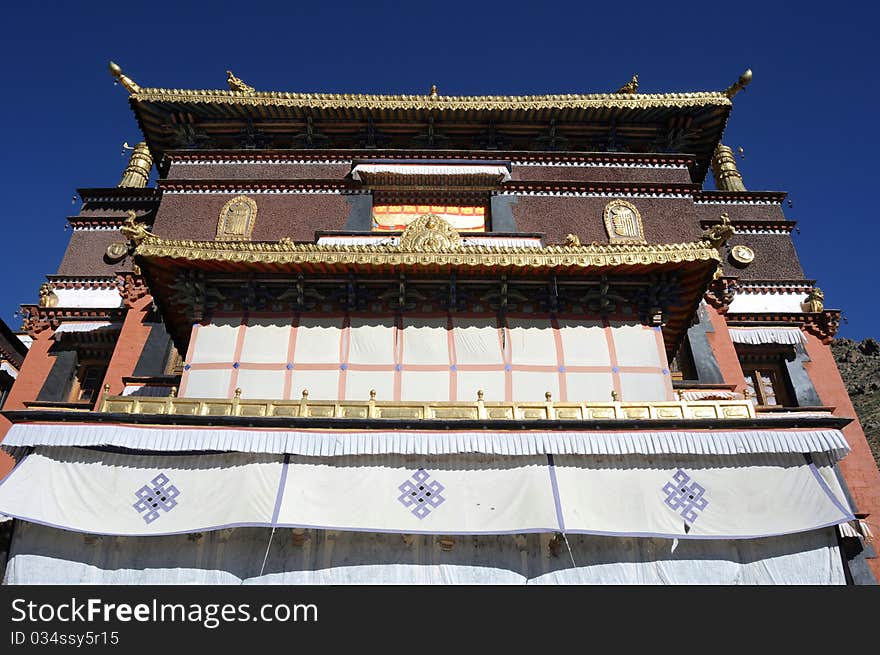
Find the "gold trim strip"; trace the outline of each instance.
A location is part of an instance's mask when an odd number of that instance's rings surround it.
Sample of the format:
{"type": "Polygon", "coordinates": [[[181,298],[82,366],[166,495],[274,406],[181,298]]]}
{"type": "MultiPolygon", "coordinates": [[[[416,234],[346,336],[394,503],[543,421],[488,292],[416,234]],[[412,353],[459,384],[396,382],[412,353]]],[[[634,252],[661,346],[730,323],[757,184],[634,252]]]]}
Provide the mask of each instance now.
{"type": "Polygon", "coordinates": [[[755,419],[754,405],[747,400],[702,401],[610,402],[490,402],[479,399],[473,402],[352,401],[312,400],[305,396],[301,400],[224,399],[115,396],[105,396],[102,401],[99,412],[138,415],[154,414],[208,416],[392,419],[417,420],[558,420],[647,419],[755,419]]]}

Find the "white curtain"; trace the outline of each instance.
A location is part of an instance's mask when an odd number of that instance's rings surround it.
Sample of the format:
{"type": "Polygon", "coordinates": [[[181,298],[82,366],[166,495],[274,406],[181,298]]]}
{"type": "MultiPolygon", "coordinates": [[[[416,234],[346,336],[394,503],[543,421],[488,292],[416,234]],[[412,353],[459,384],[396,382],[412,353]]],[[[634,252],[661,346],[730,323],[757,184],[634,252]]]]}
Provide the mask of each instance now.
{"type": "Polygon", "coordinates": [[[457,537],[449,551],[443,549],[440,537],[414,536],[408,544],[400,535],[390,534],[276,530],[264,571],[259,571],[270,536],[269,529],[241,528],[191,536],[143,537],[92,537],[17,521],[5,583],[10,584],[536,584],[845,584],[844,570],[833,529],[753,540],[715,540],[679,542],[674,549],[672,540],[568,535],[571,555],[563,543],[554,555],[549,546],[551,535],[457,537]]]}

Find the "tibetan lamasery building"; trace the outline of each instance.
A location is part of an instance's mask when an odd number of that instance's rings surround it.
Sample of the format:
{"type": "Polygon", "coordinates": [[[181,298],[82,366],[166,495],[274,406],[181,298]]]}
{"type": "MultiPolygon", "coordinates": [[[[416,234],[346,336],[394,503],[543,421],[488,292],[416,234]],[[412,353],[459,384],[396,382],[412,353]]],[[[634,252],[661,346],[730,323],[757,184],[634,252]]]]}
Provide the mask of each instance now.
{"type": "Polygon", "coordinates": [[[722,137],[735,96],[751,79],[750,71],[721,92],[640,93],[637,77],[614,93],[530,96],[352,95],[259,92],[228,71],[226,90],[143,88],[111,63],[143,134],[118,185],[83,188],[66,255],[23,314],[32,343],[7,400],[0,512],[14,519],[6,583],[873,583],[880,572],[869,534],[880,529],[880,478],[828,347],[840,320],[798,262],[781,192],[748,190],[722,137]]]}

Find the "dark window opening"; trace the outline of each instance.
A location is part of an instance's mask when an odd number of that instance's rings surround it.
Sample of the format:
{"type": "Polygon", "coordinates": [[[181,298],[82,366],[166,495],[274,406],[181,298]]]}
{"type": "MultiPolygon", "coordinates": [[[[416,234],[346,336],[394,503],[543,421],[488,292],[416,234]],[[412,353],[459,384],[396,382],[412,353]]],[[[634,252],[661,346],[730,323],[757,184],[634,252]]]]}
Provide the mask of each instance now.
{"type": "Polygon", "coordinates": [[[105,363],[95,363],[88,362],[80,364],[77,368],[72,384],[69,400],[72,402],[92,403],[96,399],[102,382],[106,373],[107,367],[105,363]]]}
{"type": "Polygon", "coordinates": [[[744,346],[737,349],[741,366],[746,382],[747,391],[753,404],[757,406],[783,406],[792,407],[797,405],[785,361],[794,355],[787,349],[760,346],[748,347],[744,346]]]}

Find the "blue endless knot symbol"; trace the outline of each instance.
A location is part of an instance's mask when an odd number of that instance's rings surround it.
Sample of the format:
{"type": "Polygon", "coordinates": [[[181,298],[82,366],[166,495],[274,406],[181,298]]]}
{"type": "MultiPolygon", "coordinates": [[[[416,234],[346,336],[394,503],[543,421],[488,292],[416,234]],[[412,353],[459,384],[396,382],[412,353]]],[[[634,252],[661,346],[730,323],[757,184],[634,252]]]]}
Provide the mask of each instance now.
{"type": "Polygon", "coordinates": [[[698,517],[698,512],[702,512],[708,505],[708,500],[704,497],[705,489],[699,484],[691,480],[690,476],[680,469],[673,475],[673,481],[665,484],[661,490],[668,496],[664,501],[667,506],[676,511],[689,523],[695,522],[698,517]]]}
{"type": "Polygon", "coordinates": [[[445,488],[441,483],[430,479],[430,476],[424,469],[420,468],[406,481],[397,488],[401,493],[397,500],[405,507],[410,508],[411,513],[421,520],[447,500],[441,495],[445,488]]]}
{"type": "Polygon", "coordinates": [[[176,499],[180,493],[176,486],[172,485],[168,486],[169,480],[163,472],[152,479],[150,485],[144,485],[134,493],[139,500],[131,506],[139,513],[143,514],[143,518],[146,524],[150,524],[160,517],[159,511],[168,512],[178,504],[176,499]]]}

